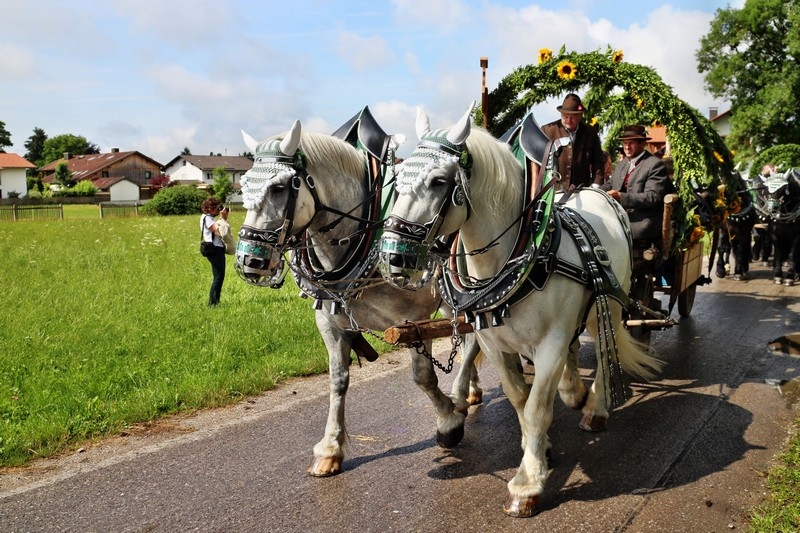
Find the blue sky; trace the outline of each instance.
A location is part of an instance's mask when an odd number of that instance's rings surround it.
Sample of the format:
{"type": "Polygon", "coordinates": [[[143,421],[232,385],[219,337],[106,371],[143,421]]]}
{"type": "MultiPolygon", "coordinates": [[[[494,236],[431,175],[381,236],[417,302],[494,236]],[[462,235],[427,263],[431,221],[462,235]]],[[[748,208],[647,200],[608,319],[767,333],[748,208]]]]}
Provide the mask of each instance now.
{"type": "MultiPolygon", "coordinates": [[[[305,129],[330,133],[366,104],[387,132],[404,134],[413,142],[415,109],[418,104],[427,110],[433,127],[447,126],[459,118],[472,100],[480,100],[480,56],[488,57],[487,85],[493,90],[499,80],[521,64],[534,63],[540,48],[588,51],[611,48],[623,50],[625,61],[652,66],[680,97],[705,114],[710,106],[727,107],[705,93],[694,55],[718,8],[742,7],[744,0],[605,1],[587,0],[540,2],[485,0],[295,1],[212,0],[0,0],[0,116],[15,143],[7,151],[25,154],[24,143],[38,126],[51,137],[67,133],[82,135],[106,152],[111,148],[139,151],[165,164],[188,146],[194,154],[220,153],[233,155],[245,151],[241,129],[259,140],[284,131],[298,118],[305,129]]],[[[535,109],[540,124],[558,118],[553,101],[535,109]]]]}

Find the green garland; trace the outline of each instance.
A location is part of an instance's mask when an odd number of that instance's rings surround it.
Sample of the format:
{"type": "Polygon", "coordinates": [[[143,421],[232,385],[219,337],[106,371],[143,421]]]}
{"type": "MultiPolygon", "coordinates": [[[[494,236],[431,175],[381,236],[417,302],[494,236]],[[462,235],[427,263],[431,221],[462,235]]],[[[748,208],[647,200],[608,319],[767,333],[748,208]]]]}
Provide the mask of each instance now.
{"type": "Polygon", "coordinates": [[[588,87],[583,99],[589,124],[607,133],[606,148],[618,147],[617,135],[624,125],[634,123],[666,127],[670,150],[674,163],[676,188],[682,201],[673,217],[679,222],[675,248],[685,248],[698,242],[704,233],[714,231],[728,214],[738,209],[733,178],[733,156],[709,120],[674,94],[652,68],[624,62],[622,52],[608,48],[605,53],[598,51],[586,53],[566,52],[563,46],[556,56],[548,49],[539,50],[538,64],[521,66],[502,79],[496,89],[489,94],[489,110],[504,110],[489,120],[487,129],[495,135],[501,135],[524,117],[530,108],[551,98],[588,87]],[[712,223],[702,226],[696,212],[692,183],[707,189],[715,212],[712,223]]]}

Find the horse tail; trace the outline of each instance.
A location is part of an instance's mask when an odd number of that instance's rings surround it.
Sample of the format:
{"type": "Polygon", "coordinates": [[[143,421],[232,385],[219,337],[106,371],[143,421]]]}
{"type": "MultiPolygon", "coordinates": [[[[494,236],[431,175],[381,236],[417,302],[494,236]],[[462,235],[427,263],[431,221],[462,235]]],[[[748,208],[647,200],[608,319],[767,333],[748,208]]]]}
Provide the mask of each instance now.
{"type": "Polygon", "coordinates": [[[662,370],[665,363],[649,353],[648,345],[638,341],[631,336],[627,329],[620,324],[616,332],[616,338],[619,362],[622,368],[628,373],[646,380],[652,380],[662,370]]]}

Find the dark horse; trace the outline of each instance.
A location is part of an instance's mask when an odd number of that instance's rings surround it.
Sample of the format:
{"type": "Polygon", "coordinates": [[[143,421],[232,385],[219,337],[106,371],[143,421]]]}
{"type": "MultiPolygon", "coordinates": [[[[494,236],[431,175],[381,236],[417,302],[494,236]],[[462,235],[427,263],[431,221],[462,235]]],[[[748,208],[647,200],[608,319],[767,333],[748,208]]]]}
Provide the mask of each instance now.
{"type": "Polygon", "coordinates": [[[773,278],[775,283],[791,287],[797,279],[797,266],[800,261],[800,170],[793,168],[783,173],[761,176],[756,181],[756,209],[768,222],[767,232],[773,248],[773,278]],[[784,273],[784,264],[788,265],[784,273]]]}
{"type": "Polygon", "coordinates": [[[731,267],[733,267],[732,279],[736,281],[748,279],[749,266],[752,256],[751,242],[753,229],[757,219],[757,213],[748,188],[747,184],[736,170],[733,177],[736,184],[735,198],[733,202],[738,204],[739,208],[730,213],[717,230],[718,248],[719,255],[717,259],[715,273],[718,278],[725,278],[731,267]],[[735,261],[731,266],[731,254],[735,261]]]}

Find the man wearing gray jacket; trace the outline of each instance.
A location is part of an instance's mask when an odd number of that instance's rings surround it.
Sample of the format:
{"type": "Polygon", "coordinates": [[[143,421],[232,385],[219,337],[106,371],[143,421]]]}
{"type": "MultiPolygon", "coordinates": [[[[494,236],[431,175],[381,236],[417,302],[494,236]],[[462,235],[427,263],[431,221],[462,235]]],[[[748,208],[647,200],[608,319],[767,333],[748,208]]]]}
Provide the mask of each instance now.
{"type": "Polygon", "coordinates": [[[627,211],[631,224],[634,249],[644,249],[654,245],[661,250],[662,222],[665,196],[673,190],[666,166],[662,160],[644,149],[649,138],[643,125],[631,125],[624,128],[618,140],[622,141],[622,147],[625,157],[616,165],[609,181],[601,186],[613,198],[627,211]]]}

